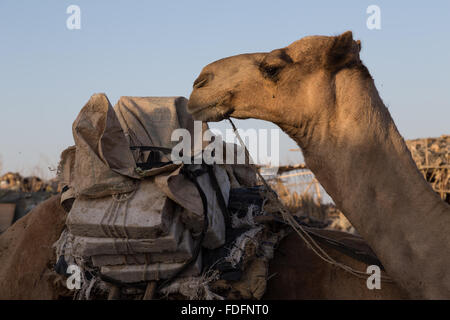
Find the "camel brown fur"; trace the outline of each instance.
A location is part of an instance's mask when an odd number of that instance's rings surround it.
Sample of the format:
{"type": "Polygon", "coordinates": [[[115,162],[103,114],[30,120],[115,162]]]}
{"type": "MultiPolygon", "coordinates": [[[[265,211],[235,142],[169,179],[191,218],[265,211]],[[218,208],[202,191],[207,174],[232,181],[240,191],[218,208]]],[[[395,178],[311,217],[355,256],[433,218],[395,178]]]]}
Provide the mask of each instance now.
{"type": "Polygon", "coordinates": [[[37,206],[24,217],[19,220],[0,236],[0,299],[56,299],[63,288],[60,285],[59,276],[52,271],[55,260],[55,251],[52,247],[53,243],[59,238],[65,223],[66,213],[60,205],[60,196],[54,196],[37,206]]]}
{"type": "MultiPolygon", "coordinates": [[[[380,282],[381,288],[369,290],[366,283],[366,279],[360,278],[322,260],[301,240],[296,233],[292,233],[282,240],[269,266],[269,278],[264,299],[287,299],[291,300],[312,299],[358,299],[362,300],[377,299],[389,300],[394,299],[407,299],[407,294],[393,282],[380,282]]],[[[332,257],[338,261],[357,270],[366,271],[368,264],[355,259],[333,247],[325,243],[320,243],[321,247],[332,257]]],[[[327,230],[327,237],[338,239],[344,234],[350,240],[356,240],[355,236],[341,232],[327,230]]]]}
{"type": "Polygon", "coordinates": [[[360,41],[354,41],[351,31],[335,37],[319,36],[305,37],[283,48],[266,53],[243,54],[223,59],[207,65],[194,83],[194,88],[187,106],[194,118],[205,121],[218,121],[230,117],[243,119],[254,118],[270,121],[276,124],[298,143],[302,149],[306,163],[344,214],[373,249],[391,277],[413,298],[450,298],[450,207],[437,196],[421,175],[378,92],[368,70],[359,58],[360,41]]]}

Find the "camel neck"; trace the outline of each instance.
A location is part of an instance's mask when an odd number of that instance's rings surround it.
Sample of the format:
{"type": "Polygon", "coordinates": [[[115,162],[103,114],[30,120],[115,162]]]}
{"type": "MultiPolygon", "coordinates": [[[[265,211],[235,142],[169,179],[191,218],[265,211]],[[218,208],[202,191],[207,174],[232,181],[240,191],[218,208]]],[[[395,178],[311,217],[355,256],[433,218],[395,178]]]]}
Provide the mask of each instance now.
{"type": "Polygon", "coordinates": [[[291,128],[285,128],[302,148],[307,166],[311,169],[338,206],[359,232],[371,246],[390,275],[414,297],[450,297],[450,277],[447,268],[450,264],[449,257],[444,262],[440,249],[450,253],[450,236],[439,231],[450,229],[450,211],[448,205],[441,201],[421,175],[412,159],[404,141],[398,132],[371,79],[359,74],[341,74],[336,77],[336,106],[335,111],[314,122],[315,127],[311,131],[315,133],[305,141],[305,133],[291,128]],[[437,282],[442,281],[442,277],[447,277],[445,285],[437,282]]]}

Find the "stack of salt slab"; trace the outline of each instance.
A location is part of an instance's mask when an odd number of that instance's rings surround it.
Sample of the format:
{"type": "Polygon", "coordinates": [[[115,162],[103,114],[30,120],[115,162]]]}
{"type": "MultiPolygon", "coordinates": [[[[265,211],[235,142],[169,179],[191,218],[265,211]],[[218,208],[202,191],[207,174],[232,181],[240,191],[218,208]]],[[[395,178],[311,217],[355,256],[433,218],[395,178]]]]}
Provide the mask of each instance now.
{"type": "MultiPolygon", "coordinates": [[[[113,111],[105,95],[94,95],[82,110],[73,127],[76,148],[69,148],[67,152],[63,152],[66,165],[61,168],[69,191],[62,194],[62,204],[71,197],[73,201],[66,222],[71,242],[71,251],[73,256],[78,258],[95,268],[99,268],[101,274],[118,281],[129,283],[164,279],[169,278],[179,271],[189,261],[196,259],[180,276],[198,275],[202,268],[201,254],[194,258],[194,248],[199,245],[212,249],[223,245],[225,241],[225,224],[215,191],[207,173],[200,175],[197,181],[207,199],[208,224],[203,243],[199,244],[199,234],[203,227],[204,219],[202,201],[195,186],[180,173],[180,167],[170,168],[170,173],[159,169],[155,170],[156,174],[145,172],[137,175],[134,166],[137,159],[135,155],[129,156],[129,145],[135,145],[136,141],[124,141],[123,137],[137,137],[136,132],[132,132],[133,128],[125,127],[120,117],[122,129],[115,118],[118,110],[113,111]],[[73,161],[69,161],[69,154],[72,154],[73,161]]],[[[214,166],[213,170],[226,204],[228,203],[230,184],[226,168],[219,166],[214,166]]],[[[170,108],[158,108],[173,121],[174,115],[169,112],[170,108]]],[[[126,97],[118,102],[129,101],[128,106],[136,106],[136,101],[126,97]]],[[[181,111],[185,114],[186,98],[181,107],[177,104],[179,119],[181,111]]],[[[157,118],[158,122],[164,123],[161,113],[157,118]]],[[[162,141],[157,141],[156,145],[167,147],[162,141]]],[[[155,140],[157,132],[150,139],[155,140]]],[[[173,104],[174,99],[166,98],[173,104]]],[[[199,169],[192,165],[192,170],[199,169]]]]}
{"type": "MultiPolygon", "coordinates": [[[[94,201],[87,199],[78,199],[74,202],[66,223],[71,234],[75,236],[73,246],[75,254],[91,258],[93,266],[102,268],[100,273],[124,282],[136,282],[170,277],[174,273],[188,260],[192,258],[194,244],[190,232],[184,228],[180,219],[180,212],[172,201],[165,196],[156,186],[152,179],[141,181],[139,188],[127,199],[127,195],[101,198],[94,201]]],[[[198,260],[187,273],[194,274],[199,272],[201,267],[200,256],[198,260]]]]}
{"type": "MultiPolygon", "coordinates": [[[[66,221],[69,231],[73,236],[72,249],[75,255],[91,260],[94,267],[99,267],[102,274],[114,279],[124,282],[135,282],[165,279],[171,277],[193,257],[194,247],[198,245],[198,240],[194,240],[191,232],[198,228],[203,218],[199,217],[196,224],[188,220],[193,214],[170,199],[163,193],[152,178],[142,180],[138,188],[134,193],[117,196],[108,196],[93,200],[89,199],[77,198],[74,203],[66,221]]],[[[207,196],[208,206],[209,227],[206,232],[203,245],[207,247],[214,248],[223,244],[225,240],[225,227],[220,207],[217,202],[216,196],[206,174],[199,181],[200,186],[207,196]]],[[[220,167],[215,167],[216,177],[221,185],[222,193],[226,202],[228,201],[230,187],[226,171],[220,167]]],[[[199,275],[202,267],[201,254],[181,276],[199,275]]]]}

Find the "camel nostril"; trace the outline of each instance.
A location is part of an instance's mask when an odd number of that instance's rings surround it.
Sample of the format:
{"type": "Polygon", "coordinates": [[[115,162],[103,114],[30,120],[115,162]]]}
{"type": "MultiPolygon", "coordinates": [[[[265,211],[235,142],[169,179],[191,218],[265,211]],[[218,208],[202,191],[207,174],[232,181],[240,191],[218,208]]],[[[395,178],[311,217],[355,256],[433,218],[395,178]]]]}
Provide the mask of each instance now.
{"type": "Polygon", "coordinates": [[[211,73],[205,73],[207,74],[200,75],[194,82],[193,87],[196,89],[198,89],[205,86],[212,78],[213,77],[211,73]]]}

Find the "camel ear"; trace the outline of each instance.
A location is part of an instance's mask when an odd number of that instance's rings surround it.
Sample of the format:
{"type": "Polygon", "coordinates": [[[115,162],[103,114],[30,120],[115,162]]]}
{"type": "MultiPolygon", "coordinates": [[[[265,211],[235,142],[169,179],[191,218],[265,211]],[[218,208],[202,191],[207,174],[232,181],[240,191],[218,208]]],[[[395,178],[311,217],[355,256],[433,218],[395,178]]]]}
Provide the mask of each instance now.
{"type": "Polygon", "coordinates": [[[359,40],[357,40],[356,43],[358,47],[358,52],[362,51],[361,50],[362,44],[361,46],[361,41],[359,40]]]}
{"type": "Polygon", "coordinates": [[[336,37],[335,36],[329,48],[325,53],[325,66],[328,70],[333,71],[337,71],[355,59],[354,44],[358,45],[353,40],[353,36],[351,31],[348,31],[336,37]]]}

